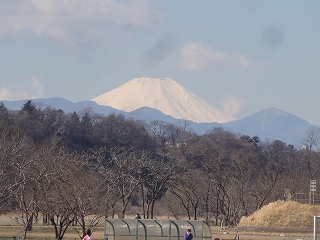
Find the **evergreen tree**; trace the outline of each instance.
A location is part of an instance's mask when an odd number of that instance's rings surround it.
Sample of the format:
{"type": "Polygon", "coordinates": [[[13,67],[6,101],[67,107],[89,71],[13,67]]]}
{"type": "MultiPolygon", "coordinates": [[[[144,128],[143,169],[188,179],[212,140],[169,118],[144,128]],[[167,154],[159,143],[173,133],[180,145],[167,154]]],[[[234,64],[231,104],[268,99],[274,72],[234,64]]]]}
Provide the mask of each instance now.
{"type": "Polygon", "coordinates": [[[7,115],[9,112],[8,108],[7,108],[3,102],[4,101],[0,101],[0,114],[3,115],[7,115]]]}
{"type": "Polygon", "coordinates": [[[22,110],[28,112],[30,115],[34,115],[36,113],[36,109],[35,104],[31,101],[33,100],[29,100],[23,105],[22,110]]]}

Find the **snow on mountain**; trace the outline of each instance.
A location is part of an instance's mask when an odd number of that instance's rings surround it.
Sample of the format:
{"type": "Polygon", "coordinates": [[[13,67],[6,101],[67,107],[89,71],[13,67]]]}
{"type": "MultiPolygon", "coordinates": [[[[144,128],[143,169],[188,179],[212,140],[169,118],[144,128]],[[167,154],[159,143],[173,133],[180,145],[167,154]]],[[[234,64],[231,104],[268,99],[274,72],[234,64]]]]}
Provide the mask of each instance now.
{"type": "Polygon", "coordinates": [[[127,112],[131,112],[142,107],[148,107],[160,110],[160,111],[177,119],[190,120],[194,122],[213,122],[224,123],[234,120],[233,118],[221,112],[177,83],[173,80],[169,78],[135,78],[125,84],[115,89],[105,93],[92,99],[90,99],[100,105],[108,106],[127,112]]]}

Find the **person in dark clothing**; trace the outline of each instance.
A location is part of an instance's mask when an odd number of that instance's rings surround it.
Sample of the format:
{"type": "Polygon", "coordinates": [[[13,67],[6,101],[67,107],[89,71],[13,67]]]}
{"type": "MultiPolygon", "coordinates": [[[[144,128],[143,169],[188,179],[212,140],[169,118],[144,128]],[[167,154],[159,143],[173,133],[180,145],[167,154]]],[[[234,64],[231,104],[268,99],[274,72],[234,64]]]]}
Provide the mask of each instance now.
{"type": "Polygon", "coordinates": [[[191,229],[188,229],[186,233],[184,235],[184,239],[187,240],[192,240],[193,238],[193,234],[191,233],[191,229]]]}
{"type": "Polygon", "coordinates": [[[135,217],[135,219],[141,219],[141,217],[138,212],[135,217]]]}

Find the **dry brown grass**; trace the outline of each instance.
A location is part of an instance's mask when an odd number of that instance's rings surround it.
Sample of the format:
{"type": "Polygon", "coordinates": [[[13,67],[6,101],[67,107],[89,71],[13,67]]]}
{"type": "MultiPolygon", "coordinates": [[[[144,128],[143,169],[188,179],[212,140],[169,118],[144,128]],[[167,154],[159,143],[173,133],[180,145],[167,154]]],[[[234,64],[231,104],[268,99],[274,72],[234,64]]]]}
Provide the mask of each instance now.
{"type": "Polygon", "coordinates": [[[213,236],[221,237],[219,239],[233,239],[237,230],[242,240],[254,240],[252,239],[267,240],[280,239],[287,240],[298,239],[311,240],[313,235],[313,215],[320,215],[320,205],[301,204],[293,201],[288,202],[282,201],[276,201],[265,206],[248,217],[243,217],[235,228],[226,229],[227,235],[221,234],[223,232],[212,229],[213,236]]]}
{"type": "Polygon", "coordinates": [[[239,226],[244,226],[266,228],[282,228],[307,229],[312,229],[313,223],[313,215],[320,215],[320,206],[318,205],[301,204],[292,200],[287,202],[278,200],[280,201],[273,202],[265,206],[251,215],[247,217],[242,217],[240,221],[239,226]]]}

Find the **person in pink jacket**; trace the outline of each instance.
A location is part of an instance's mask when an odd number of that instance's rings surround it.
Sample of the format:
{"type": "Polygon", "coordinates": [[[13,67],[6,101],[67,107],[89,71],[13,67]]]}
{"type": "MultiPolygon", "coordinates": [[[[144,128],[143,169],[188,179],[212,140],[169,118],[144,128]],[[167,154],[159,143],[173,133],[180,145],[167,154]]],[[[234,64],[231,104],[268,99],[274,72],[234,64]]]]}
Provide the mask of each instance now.
{"type": "Polygon", "coordinates": [[[83,237],[83,240],[91,240],[91,231],[89,228],[86,233],[86,236],[83,237]]]}

